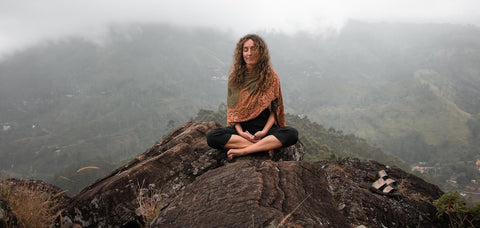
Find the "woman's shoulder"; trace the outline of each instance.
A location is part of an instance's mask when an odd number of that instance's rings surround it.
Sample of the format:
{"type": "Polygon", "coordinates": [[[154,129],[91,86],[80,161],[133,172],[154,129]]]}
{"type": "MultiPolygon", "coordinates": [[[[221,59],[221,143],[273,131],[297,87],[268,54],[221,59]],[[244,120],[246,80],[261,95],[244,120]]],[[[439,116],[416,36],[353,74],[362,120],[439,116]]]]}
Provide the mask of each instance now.
{"type": "Polygon", "coordinates": [[[274,81],[279,81],[279,78],[277,72],[275,70],[271,69],[271,76],[274,81]]]}

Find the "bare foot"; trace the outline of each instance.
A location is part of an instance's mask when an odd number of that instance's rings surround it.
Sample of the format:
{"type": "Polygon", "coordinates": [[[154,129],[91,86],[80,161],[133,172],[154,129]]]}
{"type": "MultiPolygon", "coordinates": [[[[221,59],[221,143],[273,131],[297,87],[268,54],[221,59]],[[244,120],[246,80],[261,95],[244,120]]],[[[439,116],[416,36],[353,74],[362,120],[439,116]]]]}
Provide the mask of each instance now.
{"type": "Polygon", "coordinates": [[[245,154],[244,150],[240,149],[231,149],[227,152],[227,156],[228,160],[232,160],[235,157],[241,156],[245,154]]]}

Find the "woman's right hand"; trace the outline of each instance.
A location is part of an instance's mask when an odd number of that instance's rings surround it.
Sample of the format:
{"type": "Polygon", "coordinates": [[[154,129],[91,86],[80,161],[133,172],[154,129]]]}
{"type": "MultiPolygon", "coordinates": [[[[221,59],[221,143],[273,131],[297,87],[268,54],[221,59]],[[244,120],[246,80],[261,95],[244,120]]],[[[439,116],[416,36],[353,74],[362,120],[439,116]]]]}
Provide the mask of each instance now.
{"type": "Polygon", "coordinates": [[[259,140],[257,140],[254,138],[256,137],[249,132],[247,131],[243,132],[243,131],[239,133],[240,136],[248,140],[249,141],[254,143],[258,141],[259,140]]]}
{"type": "Polygon", "coordinates": [[[247,131],[243,131],[243,130],[240,124],[238,123],[236,123],[235,126],[236,132],[237,130],[238,135],[253,143],[259,142],[256,140],[254,135],[247,131]]]}

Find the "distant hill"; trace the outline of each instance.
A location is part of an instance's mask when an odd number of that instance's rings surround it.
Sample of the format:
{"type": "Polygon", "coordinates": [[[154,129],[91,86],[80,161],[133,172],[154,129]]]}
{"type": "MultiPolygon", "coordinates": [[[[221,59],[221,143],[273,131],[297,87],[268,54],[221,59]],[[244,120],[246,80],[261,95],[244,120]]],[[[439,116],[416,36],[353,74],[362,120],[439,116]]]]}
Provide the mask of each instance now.
{"type": "MultiPolygon", "coordinates": [[[[175,29],[165,25],[133,25],[113,28],[109,38],[101,45],[77,38],[70,38],[59,41],[47,41],[40,45],[16,54],[0,63],[0,124],[4,126],[0,136],[0,167],[24,174],[52,177],[54,173],[62,173],[62,169],[69,169],[72,165],[79,169],[84,163],[95,163],[99,160],[114,162],[130,158],[140,152],[176,126],[182,124],[197,113],[200,108],[217,107],[223,97],[217,88],[223,88],[225,82],[213,80],[212,77],[225,78],[226,64],[218,60],[228,58],[222,53],[229,53],[222,47],[230,40],[218,38],[221,34],[201,30],[193,31],[175,29]],[[224,44],[207,42],[213,39],[224,40],[224,44]]],[[[110,166],[104,172],[110,171],[110,166]]]]}
{"type": "Polygon", "coordinates": [[[443,182],[449,179],[456,187],[465,186],[473,180],[478,180],[479,174],[475,163],[480,155],[478,117],[480,110],[480,65],[480,32],[479,27],[437,24],[364,23],[352,21],[337,36],[325,37],[298,35],[291,37],[276,35],[268,36],[271,49],[275,50],[274,60],[276,68],[284,78],[282,82],[288,95],[285,102],[291,113],[306,115],[313,121],[352,133],[377,145],[385,151],[394,154],[414,166],[435,166],[435,171],[430,173],[443,182]]]}
{"type": "MultiPolygon", "coordinates": [[[[34,47],[13,54],[0,62],[0,168],[12,175],[30,175],[47,179],[55,178],[69,184],[83,178],[75,170],[87,165],[100,166],[89,178],[100,177],[122,162],[132,158],[172,129],[195,117],[200,109],[215,110],[226,98],[226,81],[235,43],[239,38],[227,33],[209,29],[188,29],[159,24],[130,24],[112,26],[106,39],[99,43],[75,37],[54,41],[46,41],[34,47]]],[[[476,27],[442,24],[366,23],[351,20],[337,35],[260,33],[268,43],[274,66],[280,77],[287,112],[295,116],[308,117],[308,121],[339,131],[345,136],[354,135],[413,165],[422,164],[439,168],[433,174],[439,181],[454,180],[460,188],[474,179],[480,180],[475,163],[480,154],[480,99],[480,29],[476,27]]]]}

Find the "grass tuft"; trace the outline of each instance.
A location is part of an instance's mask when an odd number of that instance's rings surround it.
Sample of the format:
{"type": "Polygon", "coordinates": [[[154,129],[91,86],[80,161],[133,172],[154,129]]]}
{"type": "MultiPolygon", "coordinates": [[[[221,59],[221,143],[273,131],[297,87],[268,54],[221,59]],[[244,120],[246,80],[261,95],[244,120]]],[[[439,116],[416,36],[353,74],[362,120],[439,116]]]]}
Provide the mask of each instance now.
{"type": "Polygon", "coordinates": [[[24,181],[14,181],[3,179],[0,184],[0,197],[7,202],[17,218],[20,227],[51,227],[55,224],[55,220],[59,217],[62,211],[58,209],[59,201],[58,203],[59,197],[65,192],[61,192],[54,195],[30,184],[24,181]]]}
{"type": "Polygon", "coordinates": [[[432,200],[425,196],[417,192],[414,192],[408,191],[408,187],[409,183],[406,179],[401,179],[401,180],[398,186],[397,185],[397,190],[400,195],[410,198],[418,202],[421,201],[431,203],[432,200]]]}
{"type": "Polygon", "coordinates": [[[146,188],[139,187],[137,194],[137,202],[139,206],[136,211],[137,215],[142,217],[144,224],[150,224],[154,220],[162,206],[161,198],[158,190],[155,190],[155,184],[151,184],[146,188]]]}

